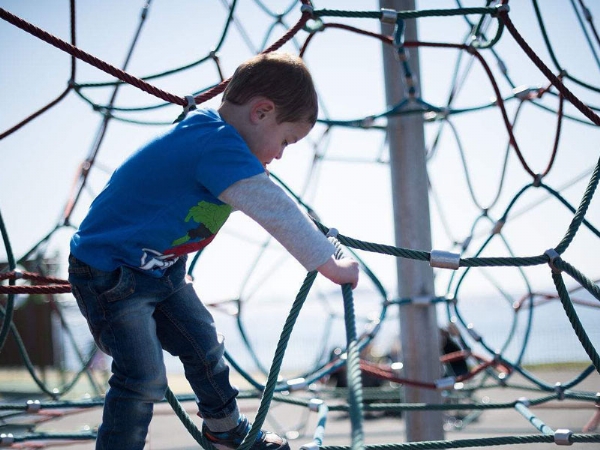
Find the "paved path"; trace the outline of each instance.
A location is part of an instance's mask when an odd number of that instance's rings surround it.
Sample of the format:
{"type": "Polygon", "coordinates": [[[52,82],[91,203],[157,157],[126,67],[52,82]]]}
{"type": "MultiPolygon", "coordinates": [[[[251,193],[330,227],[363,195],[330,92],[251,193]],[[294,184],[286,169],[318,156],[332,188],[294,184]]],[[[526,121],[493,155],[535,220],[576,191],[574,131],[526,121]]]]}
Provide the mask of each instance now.
{"type": "MultiPolygon", "coordinates": [[[[445,434],[446,440],[453,440],[538,434],[537,430],[520,414],[513,409],[485,410],[477,420],[460,430],[449,426],[445,434]]],[[[168,404],[161,404],[156,407],[149,433],[146,450],[190,450],[200,448],[175,415],[168,404]]],[[[317,415],[298,406],[274,403],[264,428],[289,431],[290,443],[293,450],[298,450],[302,445],[311,441],[316,424],[317,415]]],[[[592,403],[566,400],[531,408],[532,412],[542,421],[554,430],[564,428],[579,433],[592,416],[596,409],[592,403]]],[[[405,442],[404,421],[401,417],[385,416],[380,414],[374,417],[367,417],[363,423],[366,444],[388,444],[405,442]]],[[[70,415],[39,426],[38,430],[73,432],[89,427],[95,427],[99,422],[101,412],[99,408],[70,415]]],[[[350,421],[346,414],[332,411],[327,420],[324,445],[350,445],[350,421]]],[[[493,388],[478,393],[477,397],[487,396],[490,402],[510,402],[524,396],[531,398],[543,397],[547,394],[511,388],[493,388]]],[[[550,385],[571,380],[578,372],[562,370],[558,371],[545,371],[535,374],[550,385]]],[[[576,390],[594,393],[600,391],[600,375],[595,372],[578,386],[576,390]]],[[[253,417],[258,408],[258,400],[240,400],[241,408],[249,417],[253,417]]],[[[549,449],[555,444],[528,444],[524,445],[504,445],[503,449],[549,449]]],[[[93,441],[57,446],[74,450],[90,450],[94,448],[93,441]]],[[[185,383],[177,377],[172,377],[171,386],[175,393],[188,393],[185,383]]],[[[589,444],[575,444],[569,448],[577,450],[600,450],[600,443],[589,444]]],[[[194,415],[194,402],[184,404],[190,415],[194,415]]],[[[516,375],[511,381],[527,384],[516,375]]],[[[195,422],[200,426],[201,420],[195,417],[195,422]]]]}

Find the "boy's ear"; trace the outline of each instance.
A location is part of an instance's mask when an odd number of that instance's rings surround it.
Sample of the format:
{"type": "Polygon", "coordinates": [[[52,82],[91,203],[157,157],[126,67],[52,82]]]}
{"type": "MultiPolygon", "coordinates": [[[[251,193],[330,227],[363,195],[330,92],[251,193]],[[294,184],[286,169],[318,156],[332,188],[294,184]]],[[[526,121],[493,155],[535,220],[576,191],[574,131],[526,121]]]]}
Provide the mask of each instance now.
{"type": "Polygon", "coordinates": [[[275,106],[273,101],[265,98],[260,98],[253,102],[250,112],[251,116],[250,118],[253,123],[258,123],[268,115],[275,112],[275,106]]]}

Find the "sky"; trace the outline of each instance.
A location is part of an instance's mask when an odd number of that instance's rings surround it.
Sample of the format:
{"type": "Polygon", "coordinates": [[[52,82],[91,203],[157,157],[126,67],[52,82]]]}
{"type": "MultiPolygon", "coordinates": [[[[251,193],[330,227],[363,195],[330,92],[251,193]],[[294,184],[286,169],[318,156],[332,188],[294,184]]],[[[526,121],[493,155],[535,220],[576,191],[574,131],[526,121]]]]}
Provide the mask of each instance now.
{"type": "MultiPolygon", "coordinates": [[[[483,108],[496,98],[491,83],[481,65],[466,53],[451,49],[420,48],[420,97],[431,106],[446,107],[453,91],[452,108],[475,110],[451,115],[448,124],[433,120],[425,124],[428,175],[431,184],[430,211],[433,249],[457,252],[471,234],[472,239],[462,256],[522,256],[536,256],[557,245],[566,233],[573,216],[562,204],[539,189],[529,189],[515,204],[501,237],[482,248],[494,221],[500,218],[522,188],[533,181],[511,148],[499,108],[483,108]],[[485,210],[488,216],[477,220],[485,210]]],[[[15,258],[21,257],[59,224],[82,164],[91,153],[103,117],[73,91],[55,107],[0,141],[0,210],[15,258]]],[[[392,198],[391,186],[385,133],[377,128],[326,127],[319,123],[305,140],[287,149],[284,159],[273,164],[270,170],[317,212],[322,223],[358,240],[394,245],[392,198]]],[[[306,273],[253,222],[236,213],[197,262],[195,285],[205,301],[214,302],[234,298],[292,301],[306,273]]],[[[381,42],[376,39],[338,29],[328,29],[315,35],[304,55],[320,95],[320,119],[353,121],[386,111],[381,42]]],[[[139,78],[183,66],[206,56],[219,43],[228,12],[224,1],[153,0],[126,71],[139,78]]],[[[0,134],[58,96],[66,88],[71,68],[69,55],[0,19],[0,134]]],[[[123,66],[146,1],[77,2],[77,47],[117,67],[123,66]]],[[[544,182],[577,208],[600,155],[600,131],[569,104],[564,109],[571,119],[564,119],[555,161],[544,182]]],[[[218,53],[223,75],[228,78],[239,63],[282,36],[286,30],[266,10],[285,14],[283,23],[291,27],[299,17],[300,2],[239,0],[236,17],[218,53]]],[[[589,27],[587,39],[573,10],[580,2],[556,0],[541,3],[542,17],[556,58],[569,75],[593,86],[600,86],[599,45],[589,27]]],[[[458,275],[446,270],[435,271],[436,295],[457,294],[462,298],[501,297],[510,292],[509,304],[528,291],[551,292],[553,288],[548,266],[519,270],[512,268],[470,270],[456,293],[458,275]]],[[[534,173],[542,173],[550,161],[557,125],[558,97],[547,92],[535,103],[510,100],[505,104],[520,150],[534,173]]],[[[167,125],[147,125],[111,120],[85,188],[72,214],[72,225],[77,225],[115,167],[141,145],[166,129],[167,125]]],[[[514,88],[546,88],[550,83],[525,54],[506,29],[495,46],[481,52],[493,73],[503,98],[514,96],[514,88]],[[507,69],[509,80],[500,72],[499,58],[507,69]]],[[[70,41],[69,1],[43,2],[2,0],[1,7],[64,40],[70,41]]],[[[214,63],[205,63],[180,73],[150,80],[153,85],[181,97],[219,82],[219,74],[214,63]]],[[[511,21],[537,55],[557,73],[534,13],[533,1],[509,1],[511,21]]],[[[468,21],[462,16],[416,19],[420,41],[463,44],[469,33],[468,21]]],[[[591,279],[598,280],[599,237],[583,227],[562,257],[591,279]]],[[[394,298],[396,290],[396,259],[388,256],[360,251],[359,255],[394,298]]],[[[118,91],[116,105],[124,108],[158,105],[164,102],[129,85],[118,91]]],[[[47,252],[59,258],[58,276],[66,277],[66,261],[71,228],[63,227],[48,241],[47,252]]],[[[131,120],[171,123],[182,110],[172,105],[141,112],[117,114],[131,120]]],[[[315,10],[378,11],[377,1],[314,1],[315,10]]],[[[81,84],[113,81],[109,75],[78,60],[75,80],[81,84]]],[[[340,23],[373,32],[381,32],[378,19],[325,17],[324,23],[340,23]]],[[[586,104],[600,105],[599,93],[566,79],[566,86],[586,104]]],[[[113,88],[83,88],[82,93],[98,104],[107,104],[113,88]]],[[[451,0],[417,1],[417,9],[456,9],[457,3],[451,0]]],[[[364,306],[377,294],[364,272],[356,296],[365,295],[364,306]]],[[[600,201],[594,197],[586,218],[598,228],[600,222],[600,201]]],[[[283,49],[297,54],[308,33],[302,31],[283,49]]],[[[600,22],[600,3],[586,1],[593,21],[600,22]]],[[[494,36],[498,23],[494,20],[484,22],[487,35],[494,36]]],[[[325,280],[319,280],[317,288],[329,293],[334,287],[325,280]]],[[[462,6],[483,6],[484,1],[462,1],[462,6]]],[[[220,96],[201,106],[218,107],[220,96]]],[[[5,259],[6,249],[0,245],[0,261],[5,259]]]]}

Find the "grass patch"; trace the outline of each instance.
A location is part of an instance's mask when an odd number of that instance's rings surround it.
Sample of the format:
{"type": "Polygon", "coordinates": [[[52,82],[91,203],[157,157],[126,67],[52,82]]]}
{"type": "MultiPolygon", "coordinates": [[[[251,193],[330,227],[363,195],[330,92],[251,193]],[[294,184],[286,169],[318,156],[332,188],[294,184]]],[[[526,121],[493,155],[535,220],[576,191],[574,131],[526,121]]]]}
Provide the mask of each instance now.
{"type": "Polygon", "coordinates": [[[531,364],[524,364],[523,368],[529,371],[542,371],[565,370],[576,370],[581,371],[588,367],[592,362],[581,361],[576,362],[554,362],[531,364]]]}

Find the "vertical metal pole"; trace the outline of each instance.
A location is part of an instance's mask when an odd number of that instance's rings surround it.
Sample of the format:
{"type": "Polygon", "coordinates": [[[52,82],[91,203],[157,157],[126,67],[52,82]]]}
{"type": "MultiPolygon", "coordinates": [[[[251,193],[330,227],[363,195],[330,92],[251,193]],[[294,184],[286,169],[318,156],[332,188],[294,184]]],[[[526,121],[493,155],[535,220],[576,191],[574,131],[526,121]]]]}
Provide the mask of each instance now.
{"type": "MultiPolygon", "coordinates": [[[[396,246],[427,251],[431,250],[431,235],[425,151],[424,122],[421,113],[389,117],[387,127],[390,156],[396,246]]],[[[400,335],[405,378],[427,382],[433,382],[441,377],[440,352],[440,336],[435,305],[429,303],[419,304],[412,303],[400,307],[400,335]]],[[[400,298],[434,298],[433,269],[426,263],[397,258],[398,294],[400,298]]],[[[411,442],[444,439],[442,411],[415,411],[406,413],[406,439],[411,442]]],[[[389,106],[396,104],[407,97],[404,75],[394,46],[383,45],[383,65],[385,74],[386,100],[389,106]]],[[[405,386],[405,401],[409,403],[441,403],[441,395],[438,391],[405,386]]],[[[380,0],[380,7],[398,11],[415,9],[415,0],[380,0]]],[[[420,81],[418,49],[412,47],[410,51],[409,62],[418,90],[420,81]]],[[[414,19],[405,22],[405,41],[417,41],[417,25],[414,19]]],[[[394,26],[382,22],[382,32],[387,35],[393,35],[394,26]]]]}

